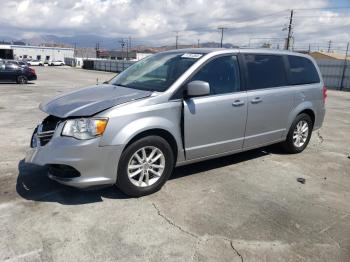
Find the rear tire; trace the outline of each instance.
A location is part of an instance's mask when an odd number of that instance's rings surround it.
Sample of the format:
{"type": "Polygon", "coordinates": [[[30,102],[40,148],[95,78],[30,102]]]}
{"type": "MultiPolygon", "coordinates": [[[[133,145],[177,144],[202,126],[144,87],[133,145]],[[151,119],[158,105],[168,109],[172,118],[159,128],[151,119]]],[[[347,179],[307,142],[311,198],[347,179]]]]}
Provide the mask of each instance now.
{"type": "Polygon", "coordinates": [[[17,79],[17,83],[20,84],[27,84],[28,82],[28,81],[27,77],[23,76],[18,76],[17,79]]]}
{"type": "Polygon", "coordinates": [[[147,136],[134,142],[126,148],[120,157],[116,185],[125,194],[132,197],[138,197],[151,194],[161,189],[170,176],[174,168],[174,154],[170,145],[164,138],[157,136],[147,136]]]}
{"type": "Polygon", "coordinates": [[[302,152],[307,146],[310,140],[312,132],[313,127],[313,123],[311,118],[308,114],[302,113],[296,117],[291,126],[286,139],[282,144],[282,147],[285,152],[293,154],[302,152]]]}

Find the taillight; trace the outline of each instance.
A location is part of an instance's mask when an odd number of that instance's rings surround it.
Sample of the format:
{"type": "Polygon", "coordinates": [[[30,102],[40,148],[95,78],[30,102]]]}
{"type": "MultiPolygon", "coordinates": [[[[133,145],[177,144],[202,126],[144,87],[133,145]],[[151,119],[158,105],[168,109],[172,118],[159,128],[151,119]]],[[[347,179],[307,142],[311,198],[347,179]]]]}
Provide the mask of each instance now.
{"type": "Polygon", "coordinates": [[[322,89],[323,97],[323,102],[325,103],[326,102],[327,94],[327,90],[326,86],[323,86],[323,91],[322,89]]]}

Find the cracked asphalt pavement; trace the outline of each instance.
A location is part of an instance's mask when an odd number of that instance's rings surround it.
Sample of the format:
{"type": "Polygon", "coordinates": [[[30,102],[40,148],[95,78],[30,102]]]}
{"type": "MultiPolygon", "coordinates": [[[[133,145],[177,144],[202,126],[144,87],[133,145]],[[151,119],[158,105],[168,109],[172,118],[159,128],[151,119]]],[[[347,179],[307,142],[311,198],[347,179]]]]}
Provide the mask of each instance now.
{"type": "Polygon", "coordinates": [[[61,93],[112,78],[112,73],[74,69],[67,67],[36,67],[39,80],[26,86],[14,84],[0,84],[0,114],[2,122],[0,132],[0,261],[249,261],[350,261],[350,158],[350,92],[328,91],[326,120],[322,129],[314,133],[307,149],[301,154],[285,155],[275,146],[268,147],[179,168],[161,191],[149,196],[136,199],[126,197],[114,187],[91,191],[83,191],[63,186],[48,179],[44,168],[27,165],[23,160],[33,129],[45,116],[38,108],[39,103],[61,93]],[[299,177],[306,179],[305,185],[297,182],[299,177]]]}

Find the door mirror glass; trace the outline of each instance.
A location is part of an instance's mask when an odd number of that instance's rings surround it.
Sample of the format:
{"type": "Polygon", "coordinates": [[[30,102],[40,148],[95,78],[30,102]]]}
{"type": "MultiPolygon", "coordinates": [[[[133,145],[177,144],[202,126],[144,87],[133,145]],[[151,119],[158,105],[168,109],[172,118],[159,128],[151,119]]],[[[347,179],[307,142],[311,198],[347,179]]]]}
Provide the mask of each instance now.
{"type": "Polygon", "coordinates": [[[187,84],[187,96],[192,97],[209,95],[210,93],[210,86],[208,82],[197,80],[196,80],[187,84]]]}

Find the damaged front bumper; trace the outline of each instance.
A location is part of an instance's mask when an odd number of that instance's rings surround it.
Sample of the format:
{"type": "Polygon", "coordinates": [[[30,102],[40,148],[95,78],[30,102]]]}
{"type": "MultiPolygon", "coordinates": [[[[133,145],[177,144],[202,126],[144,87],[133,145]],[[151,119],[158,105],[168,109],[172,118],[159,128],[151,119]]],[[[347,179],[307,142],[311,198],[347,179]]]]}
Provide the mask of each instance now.
{"type": "Polygon", "coordinates": [[[42,166],[48,166],[48,176],[52,179],[63,184],[80,188],[112,184],[116,183],[118,161],[122,150],[122,146],[99,146],[100,137],[87,140],[80,140],[69,137],[62,137],[61,134],[64,122],[58,122],[53,130],[46,130],[44,125],[40,125],[35,130],[31,140],[31,148],[27,150],[25,160],[26,162],[42,166]]]}

